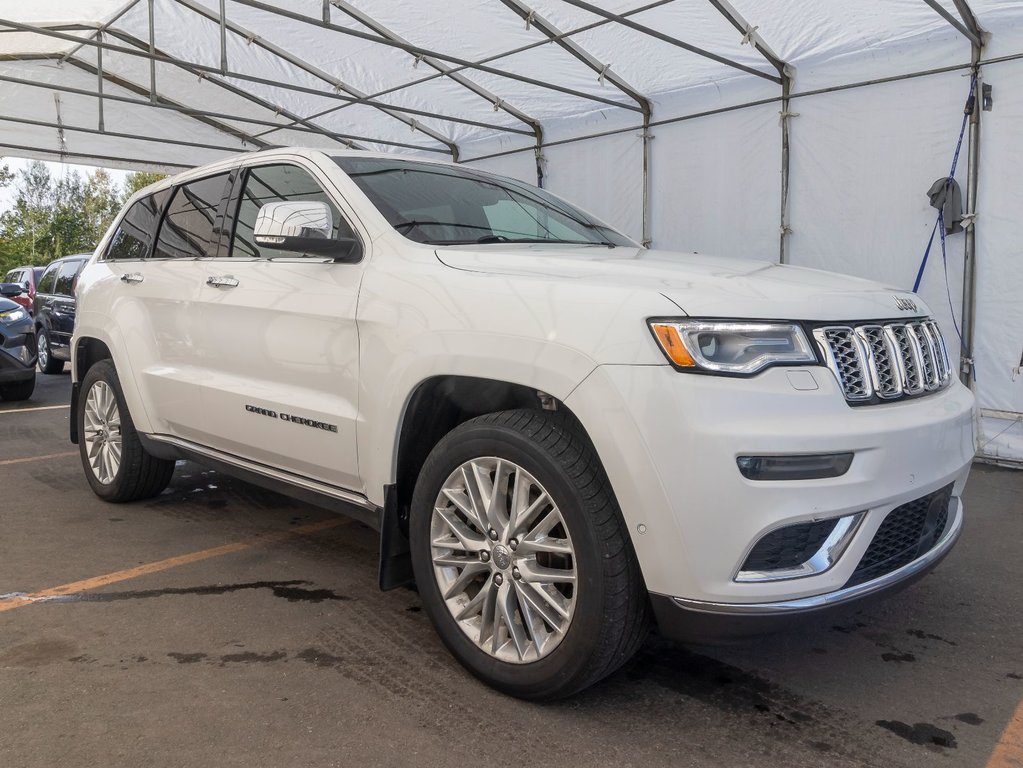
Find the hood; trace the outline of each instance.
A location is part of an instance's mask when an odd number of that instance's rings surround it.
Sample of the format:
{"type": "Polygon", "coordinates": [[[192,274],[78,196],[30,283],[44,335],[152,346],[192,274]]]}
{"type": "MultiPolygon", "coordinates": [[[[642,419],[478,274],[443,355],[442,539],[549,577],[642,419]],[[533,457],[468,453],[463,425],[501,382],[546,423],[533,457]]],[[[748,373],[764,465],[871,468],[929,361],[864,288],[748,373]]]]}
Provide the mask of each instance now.
{"type": "Polygon", "coordinates": [[[469,271],[652,290],[662,294],[690,316],[798,320],[865,320],[917,316],[929,312],[921,300],[910,292],[852,276],[768,262],[624,247],[575,246],[555,247],[531,244],[481,248],[456,246],[437,250],[437,259],[451,268],[469,271]],[[919,310],[899,310],[895,297],[912,299],[919,310]]]}

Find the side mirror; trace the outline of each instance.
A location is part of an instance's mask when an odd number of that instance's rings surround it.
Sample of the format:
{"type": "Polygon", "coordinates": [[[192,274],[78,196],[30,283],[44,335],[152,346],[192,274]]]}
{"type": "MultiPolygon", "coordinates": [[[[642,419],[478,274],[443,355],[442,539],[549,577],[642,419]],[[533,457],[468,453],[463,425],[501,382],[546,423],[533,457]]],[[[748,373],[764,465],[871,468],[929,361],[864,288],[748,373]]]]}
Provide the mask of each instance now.
{"type": "Polygon", "coordinates": [[[0,296],[7,298],[12,298],[20,295],[24,292],[22,286],[17,283],[0,283],[0,296]]]}
{"type": "Polygon", "coordinates": [[[353,238],[333,238],[333,216],[330,207],[324,203],[315,201],[277,202],[262,205],[255,222],[253,236],[256,245],[262,248],[310,253],[333,257],[337,261],[355,261],[361,254],[358,241],[353,238]]]}

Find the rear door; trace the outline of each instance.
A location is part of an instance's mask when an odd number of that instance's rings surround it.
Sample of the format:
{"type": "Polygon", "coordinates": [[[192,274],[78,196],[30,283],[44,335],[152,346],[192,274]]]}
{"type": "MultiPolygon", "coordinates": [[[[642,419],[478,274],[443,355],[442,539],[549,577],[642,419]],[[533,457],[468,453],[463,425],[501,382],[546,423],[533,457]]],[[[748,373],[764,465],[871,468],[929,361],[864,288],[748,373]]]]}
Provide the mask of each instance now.
{"type": "Polygon", "coordinates": [[[110,305],[111,326],[120,330],[133,374],[155,432],[199,442],[207,436],[202,420],[199,392],[202,367],[197,360],[198,337],[204,332],[193,304],[204,274],[203,260],[215,255],[220,239],[221,215],[230,176],[224,173],[167,189],[136,202],[124,217],[105,254],[110,299],[92,302],[92,306],[110,305]]]}
{"type": "Polygon", "coordinates": [[[74,328],[75,310],[74,288],[76,279],[85,261],[84,259],[69,259],[60,264],[53,292],[49,297],[49,331],[51,350],[65,360],[74,328]]]}
{"type": "Polygon", "coordinates": [[[231,212],[236,220],[220,255],[206,263],[206,282],[198,292],[204,333],[196,339],[202,365],[203,409],[211,446],[227,453],[345,489],[361,491],[356,452],[356,434],[359,363],[355,311],[364,264],[339,264],[320,256],[260,248],[253,242],[253,227],[261,205],[273,202],[318,200],[332,207],[335,236],[351,236],[353,231],[345,204],[313,164],[294,162],[251,167],[237,181],[231,212]]]}
{"type": "Polygon", "coordinates": [[[33,303],[36,324],[45,328],[48,334],[50,333],[51,306],[55,298],[54,293],[57,276],[61,263],[52,263],[46,267],[37,289],[36,296],[33,303]]]}

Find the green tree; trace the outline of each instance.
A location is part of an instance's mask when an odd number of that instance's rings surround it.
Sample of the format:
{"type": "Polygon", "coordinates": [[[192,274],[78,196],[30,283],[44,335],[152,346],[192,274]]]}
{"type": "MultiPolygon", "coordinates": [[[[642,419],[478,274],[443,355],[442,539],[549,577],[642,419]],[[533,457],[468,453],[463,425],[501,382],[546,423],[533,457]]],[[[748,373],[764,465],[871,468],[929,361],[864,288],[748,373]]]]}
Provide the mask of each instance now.
{"type": "Polygon", "coordinates": [[[152,172],[133,172],[128,175],[124,183],[123,200],[124,202],[136,192],[149,185],[157,182],[165,178],[164,174],[152,172]]]}

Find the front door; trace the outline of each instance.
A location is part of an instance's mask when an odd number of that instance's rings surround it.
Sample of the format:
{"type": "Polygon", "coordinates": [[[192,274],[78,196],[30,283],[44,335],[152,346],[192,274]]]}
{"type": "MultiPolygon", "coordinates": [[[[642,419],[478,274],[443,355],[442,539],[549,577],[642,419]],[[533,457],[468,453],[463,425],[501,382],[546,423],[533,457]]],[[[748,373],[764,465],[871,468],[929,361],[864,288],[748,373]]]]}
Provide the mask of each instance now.
{"type": "Polygon", "coordinates": [[[273,202],[315,200],[326,202],[332,209],[335,236],[352,237],[353,231],[337,202],[326,193],[314,165],[278,164],[252,167],[236,182],[233,206],[237,213],[226,250],[207,263],[206,281],[198,293],[202,326],[199,355],[203,364],[202,397],[208,445],[221,451],[337,487],[362,492],[356,450],[359,360],[355,315],[363,265],[335,263],[320,256],[263,248],[254,244],[252,232],[261,205],[273,202]]]}

